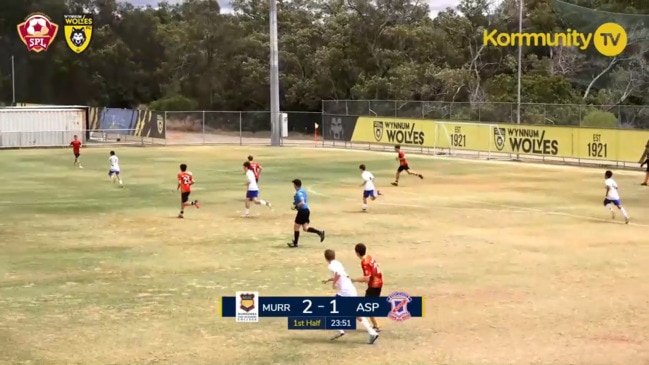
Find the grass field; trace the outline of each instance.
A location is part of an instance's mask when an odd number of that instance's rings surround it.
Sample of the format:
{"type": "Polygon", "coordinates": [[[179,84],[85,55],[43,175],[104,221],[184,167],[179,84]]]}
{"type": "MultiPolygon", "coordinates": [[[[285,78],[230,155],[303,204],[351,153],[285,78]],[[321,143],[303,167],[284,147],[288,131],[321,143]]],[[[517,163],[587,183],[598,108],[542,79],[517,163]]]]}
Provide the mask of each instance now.
{"type": "Polygon", "coordinates": [[[603,171],[507,163],[433,159],[411,156],[411,166],[426,175],[426,180],[404,177],[399,188],[389,186],[396,164],[393,154],[282,148],[181,147],[177,148],[118,148],[126,186],[122,189],[107,182],[108,149],[83,150],[84,169],[73,169],[70,150],[1,151],[0,161],[0,364],[116,364],[257,365],[508,364],[649,365],[649,244],[646,233],[649,226],[649,189],[640,187],[641,173],[620,173],[615,176],[633,223],[613,222],[603,207],[603,171]],[[387,293],[397,290],[427,297],[427,317],[399,323],[382,321],[383,334],[373,348],[365,344],[366,336],[361,330],[331,344],[325,331],[286,331],[286,319],[263,319],[257,324],[244,324],[218,317],[218,297],[240,290],[258,290],[263,295],[332,295],[331,288],[320,283],[328,274],[322,253],[325,248],[333,248],[352,275],[361,274],[352,246],[364,241],[384,269],[387,293]],[[315,236],[303,235],[300,249],[286,248],[292,234],[292,178],[300,177],[310,192],[313,226],[327,230],[327,240],[321,244],[315,236]],[[274,210],[253,206],[253,219],[241,219],[245,182],[240,166],[250,152],[264,166],[260,194],[274,204],[274,210]],[[188,210],[184,220],[176,219],[178,194],[173,192],[178,163],[187,162],[197,181],[194,196],[204,204],[200,210],[188,210]],[[386,195],[361,214],[358,163],[366,163],[386,195]]]}

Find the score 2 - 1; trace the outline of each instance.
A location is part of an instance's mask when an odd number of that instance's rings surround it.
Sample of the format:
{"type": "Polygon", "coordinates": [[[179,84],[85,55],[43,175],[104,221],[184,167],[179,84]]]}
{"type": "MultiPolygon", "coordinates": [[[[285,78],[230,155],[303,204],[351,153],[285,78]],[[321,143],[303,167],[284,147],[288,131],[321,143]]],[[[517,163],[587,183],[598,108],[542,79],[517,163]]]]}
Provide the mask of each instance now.
{"type": "MultiPolygon", "coordinates": [[[[302,313],[303,314],[313,314],[312,308],[313,304],[312,300],[308,299],[304,299],[302,303],[306,305],[302,313]]],[[[332,299],[329,303],[331,306],[331,311],[327,313],[329,314],[339,314],[338,309],[337,311],[336,299],[332,299]]],[[[318,308],[323,309],[324,305],[319,305],[318,308]]]]}
{"type": "Polygon", "coordinates": [[[330,316],[353,317],[365,316],[378,313],[381,307],[380,303],[379,303],[374,300],[366,300],[362,297],[341,297],[328,300],[328,302],[317,299],[305,299],[301,302],[303,303],[302,312],[297,316],[330,316]]]}
{"type": "Polygon", "coordinates": [[[607,148],[607,144],[602,142],[601,134],[593,134],[593,142],[589,142],[587,145],[588,153],[588,157],[603,158],[607,158],[608,151],[607,148]]]}

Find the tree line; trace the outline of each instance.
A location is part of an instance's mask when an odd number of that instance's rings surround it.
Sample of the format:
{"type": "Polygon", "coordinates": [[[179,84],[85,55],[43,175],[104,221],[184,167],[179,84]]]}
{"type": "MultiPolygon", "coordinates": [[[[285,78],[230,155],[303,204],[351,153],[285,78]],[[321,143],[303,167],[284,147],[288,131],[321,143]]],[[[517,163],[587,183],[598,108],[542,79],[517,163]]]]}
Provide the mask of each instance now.
{"type": "MultiPolygon", "coordinates": [[[[0,101],[7,105],[12,99],[10,58],[14,55],[16,100],[20,102],[134,108],[144,106],[159,110],[199,109],[216,110],[269,110],[269,12],[267,0],[233,0],[234,13],[222,13],[217,0],[188,0],[176,5],[161,3],[155,7],[140,8],[113,0],[0,1],[0,101]],[[28,52],[15,28],[29,13],[44,12],[60,25],[64,14],[92,13],[94,17],[93,35],[89,48],[81,54],[71,52],[63,39],[57,39],[47,52],[28,52]]],[[[504,0],[495,4],[488,0],[462,0],[457,9],[448,9],[431,18],[427,3],[415,0],[278,0],[278,20],[281,96],[282,110],[320,111],[321,100],[341,99],[412,100],[474,103],[515,101],[517,96],[517,47],[490,47],[483,44],[484,31],[494,29],[504,32],[518,32],[518,1],[504,0]]],[[[629,30],[629,45],[622,55],[604,58],[592,47],[584,51],[571,47],[525,47],[523,56],[522,100],[529,103],[588,104],[621,106],[649,104],[647,65],[649,47],[643,20],[649,12],[649,2],[638,0],[572,0],[568,3],[557,0],[526,0],[525,4],[523,32],[554,32],[577,26],[587,30],[611,18],[629,30]]]]}

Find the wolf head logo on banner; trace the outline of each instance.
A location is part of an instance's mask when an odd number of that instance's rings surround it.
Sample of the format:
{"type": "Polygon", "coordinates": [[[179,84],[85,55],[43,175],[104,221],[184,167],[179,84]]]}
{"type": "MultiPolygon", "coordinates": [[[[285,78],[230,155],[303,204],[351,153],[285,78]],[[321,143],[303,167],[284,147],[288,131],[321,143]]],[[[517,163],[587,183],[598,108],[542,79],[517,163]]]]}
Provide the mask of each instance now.
{"type": "Polygon", "coordinates": [[[502,151],[505,146],[505,135],[506,131],[505,128],[494,127],[494,142],[496,147],[498,151],[502,151]]]}
{"type": "Polygon", "coordinates": [[[42,13],[34,13],[26,17],[25,21],[17,25],[18,34],[23,43],[27,46],[28,51],[39,53],[47,50],[50,45],[54,40],[57,34],[59,27],[57,24],[53,23],[49,17],[42,13]]]}
{"type": "Polygon", "coordinates": [[[72,14],[70,15],[64,15],[64,30],[67,46],[74,52],[79,54],[85,51],[90,44],[93,33],[93,19],[92,14],[72,14]]]}
{"type": "Polygon", "coordinates": [[[375,121],[373,122],[374,126],[374,137],[377,142],[380,142],[383,136],[383,122],[381,121],[375,121]]]}

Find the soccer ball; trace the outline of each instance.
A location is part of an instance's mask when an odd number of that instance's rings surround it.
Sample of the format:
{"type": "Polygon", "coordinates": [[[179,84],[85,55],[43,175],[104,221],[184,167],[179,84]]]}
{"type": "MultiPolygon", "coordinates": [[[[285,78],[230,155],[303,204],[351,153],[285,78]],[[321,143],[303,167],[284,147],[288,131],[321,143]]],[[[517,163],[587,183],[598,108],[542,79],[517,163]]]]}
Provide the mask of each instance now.
{"type": "Polygon", "coordinates": [[[28,23],[27,32],[29,35],[36,36],[44,36],[49,34],[49,29],[47,25],[47,21],[45,18],[36,16],[30,19],[28,23]]]}

